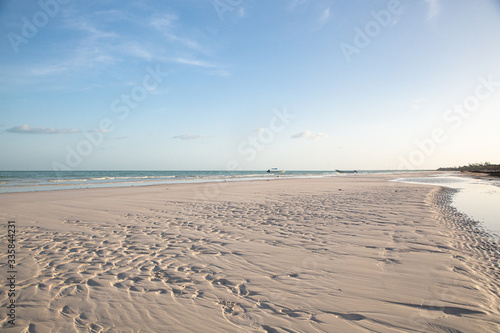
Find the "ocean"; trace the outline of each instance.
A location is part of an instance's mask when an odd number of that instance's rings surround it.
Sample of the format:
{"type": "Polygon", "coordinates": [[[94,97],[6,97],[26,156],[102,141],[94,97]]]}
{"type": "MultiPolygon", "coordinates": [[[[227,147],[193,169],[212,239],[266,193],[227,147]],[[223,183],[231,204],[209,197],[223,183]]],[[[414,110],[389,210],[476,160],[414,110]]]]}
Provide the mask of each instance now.
{"type": "Polygon", "coordinates": [[[270,174],[265,171],[56,171],[0,171],[0,193],[23,192],[87,188],[129,186],[138,186],[177,183],[196,183],[222,181],[256,180],[277,178],[310,177],[321,177],[330,176],[336,172],[322,171],[291,171],[281,174],[270,174]]]}
{"type": "MultiPolygon", "coordinates": [[[[0,193],[26,192],[69,189],[127,186],[138,186],[177,183],[197,183],[223,181],[236,181],[261,180],[283,178],[307,178],[343,176],[352,174],[341,174],[334,171],[287,171],[283,173],[269,173],[265,171],[0,171],[0,193]]],[[[358,171],[358,174],[387,173],[404,172],[400,171],[381,170],[377,171],[358,171]]]]}

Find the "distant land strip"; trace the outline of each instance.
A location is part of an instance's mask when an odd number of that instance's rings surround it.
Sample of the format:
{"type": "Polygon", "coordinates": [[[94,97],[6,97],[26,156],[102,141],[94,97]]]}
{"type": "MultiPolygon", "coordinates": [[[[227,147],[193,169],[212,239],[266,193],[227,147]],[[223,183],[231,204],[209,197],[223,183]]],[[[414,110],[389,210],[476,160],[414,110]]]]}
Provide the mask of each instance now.
{"type": "Polygon", "coordinates": [[[441,171],[459,171],[464,172],[477,173],[486,174],[492,176],[500,177],[500,164],[492,164],[488,162],[483,163],[472,163],[468,165],[464,166],[454,167],[441,167],[436,170],[441,171]]]}

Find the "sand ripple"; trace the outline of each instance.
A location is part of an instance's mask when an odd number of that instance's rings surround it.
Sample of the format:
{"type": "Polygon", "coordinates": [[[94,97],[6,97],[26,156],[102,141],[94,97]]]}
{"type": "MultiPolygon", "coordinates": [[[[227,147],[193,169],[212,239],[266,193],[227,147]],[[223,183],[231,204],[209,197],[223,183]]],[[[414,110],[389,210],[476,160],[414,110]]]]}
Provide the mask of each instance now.
{"type": "MultiPolygon", "coordinates": [[[[101,209],[75,219],[64,219],[65,231],[32,225],[19,230],[19,320],[19,327],[26,332],[223,332],[416,332],[467,332],[494,331],[500,327],[498,245],[486,241],[473,222],[467,221],[448,205],[450,193],[440,188],[429,193],[429,188],[416,185],[376,182],[358,188],[332,183],[320,193],[291,189],[285,194],[267,194],[266,199],[242,202],[237,200],[187,201],[164,200],[161,204],[124,205],[122,212],[114,213],[101,209]]],[[[3,291],[1,301],[3,307],[7,299],[3,291]]]]}

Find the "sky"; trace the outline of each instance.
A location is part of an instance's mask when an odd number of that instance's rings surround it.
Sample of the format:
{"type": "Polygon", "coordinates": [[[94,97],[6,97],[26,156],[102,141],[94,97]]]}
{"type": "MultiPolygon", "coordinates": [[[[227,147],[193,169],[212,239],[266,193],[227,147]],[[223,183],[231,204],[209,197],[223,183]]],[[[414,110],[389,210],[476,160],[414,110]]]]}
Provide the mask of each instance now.
{"type": "Polygon", "coordinates": [[[479,162],[500,163],[500,37],[500,5],[498,1],[478,0],[373,0],[197,0],[141,1],[10,0],[0,2],[0,170],[266,170],[272,167],[289,170],[319,170],[352,169],[364,170],[429,169],[479,162]]]}

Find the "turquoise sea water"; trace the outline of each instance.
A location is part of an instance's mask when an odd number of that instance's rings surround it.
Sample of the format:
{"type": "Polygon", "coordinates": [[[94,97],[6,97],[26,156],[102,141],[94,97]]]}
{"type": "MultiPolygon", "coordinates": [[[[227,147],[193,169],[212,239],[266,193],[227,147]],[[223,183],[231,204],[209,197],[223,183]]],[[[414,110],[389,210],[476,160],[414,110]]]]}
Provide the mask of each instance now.
{"type": "MultiPolygon", "coordinates": [[[[173,183],[196,183],[222,181],[258,180],[284,178],[304,178],[327,177],[344,176],[353,174],[340,174],[334,171],[288,171],[284,173],[270,174],[264,171],[57,171],[0,171],[0,193],[23,192],[69,189],[126,186],[138,186],[173,183]]],[[[396,171],[382,170],[378,171],[359,171],[358,174],[381,173],[391,173],[396,171]]]]}

